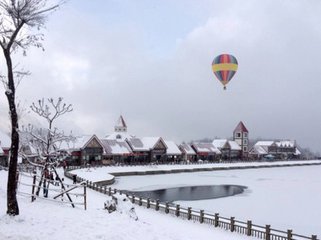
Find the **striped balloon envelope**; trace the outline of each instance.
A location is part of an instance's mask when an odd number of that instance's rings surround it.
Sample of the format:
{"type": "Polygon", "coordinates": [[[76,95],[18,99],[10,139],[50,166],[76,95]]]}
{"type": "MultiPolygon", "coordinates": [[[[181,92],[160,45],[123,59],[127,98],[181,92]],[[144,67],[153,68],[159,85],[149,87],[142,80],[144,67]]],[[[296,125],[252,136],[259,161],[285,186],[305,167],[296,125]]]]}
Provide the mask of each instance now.
{"type": "Polygon", "coordinates": [[[227,54],[221,54],[214,59],[212,63],[212,68],[213,72],[219,81],[223,84],[224,88],[224,91],[226,88],[226,84],[228,84],[235,74],[238,68],[238,64],[237,60],[233,55],[227,54]]]}

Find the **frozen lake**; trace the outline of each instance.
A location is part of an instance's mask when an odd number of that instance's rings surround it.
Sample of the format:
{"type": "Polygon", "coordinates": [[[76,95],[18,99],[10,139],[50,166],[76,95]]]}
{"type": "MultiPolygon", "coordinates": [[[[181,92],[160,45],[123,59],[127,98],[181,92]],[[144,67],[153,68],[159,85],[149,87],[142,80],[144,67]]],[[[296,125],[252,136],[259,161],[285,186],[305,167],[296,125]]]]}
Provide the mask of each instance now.
{"type": "Polygon", "coordinates": [[[145,191],[158,189],[184,187],[199,185],[235,185],[248,186],[242,194],[240,194],[228,197],[204,200],[186,201],[175,201],[183,207],[191,207],[195,209],[202,209],[214,213],[218,212],[221,216],[228,217],[234,216],[237,220],[251,220],[256,224],[262,225],[269,224],[274,228],[282,230],[291,229],[296,233],[307,235],[316,234],[321,237],[321,209],[320,205],[321,201],[321,166],[304,166],[300,167],[290,167],[236,170],[205,172],[185,173],[141,176],[117,177],[115,183],[112,187],[119,189],[123,189],[135,191],[145,191]]]}

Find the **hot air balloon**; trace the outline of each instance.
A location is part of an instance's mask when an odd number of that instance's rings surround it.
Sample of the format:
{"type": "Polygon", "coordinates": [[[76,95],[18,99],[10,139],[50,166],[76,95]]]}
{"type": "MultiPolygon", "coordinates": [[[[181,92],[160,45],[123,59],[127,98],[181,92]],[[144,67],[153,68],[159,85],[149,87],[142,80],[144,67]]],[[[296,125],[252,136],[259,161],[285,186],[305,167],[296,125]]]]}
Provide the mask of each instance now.
{"type": "Polygon", "coordinates": [[[228,54],[221,54],[214,59],[212,63],[212,68],[213,72],[218,79],[223,85],[224,86],[224,90],[226,90],[226,85],[233,77],[236,72],[238,67],[238,63],[236,58],[232,55],[228,54]]]}

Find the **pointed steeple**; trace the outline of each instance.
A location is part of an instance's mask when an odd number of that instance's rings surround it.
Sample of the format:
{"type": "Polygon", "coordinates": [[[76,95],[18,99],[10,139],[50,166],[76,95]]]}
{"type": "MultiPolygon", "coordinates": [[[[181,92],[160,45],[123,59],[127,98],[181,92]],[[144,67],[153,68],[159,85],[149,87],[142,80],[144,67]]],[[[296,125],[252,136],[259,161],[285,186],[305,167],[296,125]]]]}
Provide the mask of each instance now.
{"type": "Polygon", "coordinates": [[[127,132],[127,126],[122,115],[121,114],[115,126],[115,132],[127,132]]]}
{"type": "Polygon", "coordinates": [[[241,132],[241,133],[245,132],[248,133],[248,131],[246,127],[245,126],[242,121],[240,121],[236,128],[235,128],[233,133],[237,132],[241,132]]]}

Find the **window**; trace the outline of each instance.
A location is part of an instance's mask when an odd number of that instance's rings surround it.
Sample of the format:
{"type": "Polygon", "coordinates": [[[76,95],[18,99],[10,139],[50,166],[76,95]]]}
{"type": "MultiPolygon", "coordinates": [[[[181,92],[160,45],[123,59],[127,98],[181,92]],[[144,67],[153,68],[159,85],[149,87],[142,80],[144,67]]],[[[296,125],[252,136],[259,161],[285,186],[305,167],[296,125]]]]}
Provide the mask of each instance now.
{"type": "Polygon", "coordinates": [[[235,137],[238,138],[242,137],[241,136],[241,134],[242,133],[239,132],[235,133],[235,137]]]}
{"type": "Polygon", "coordinates": [[[246,131],[244,134],[243,132],[243,137],[246,137],[247,139],[248,136],[246,131]]]}
{"type": "Polygon", "coordinates": [[[243,148],[244,153],[245,152],[247,152],[247,147],[245,145],[243,148]]]}
{"type": "Polygon", "coordinates": [[[247,139],[243,139],[243,144],[245,145],[249,144],[248,143],[247,139]]]}
{"type": "Polygon", "coordinates": [[[121,139],[121,135],[119,133],[116,137],[116,139],[121,139]]]}

